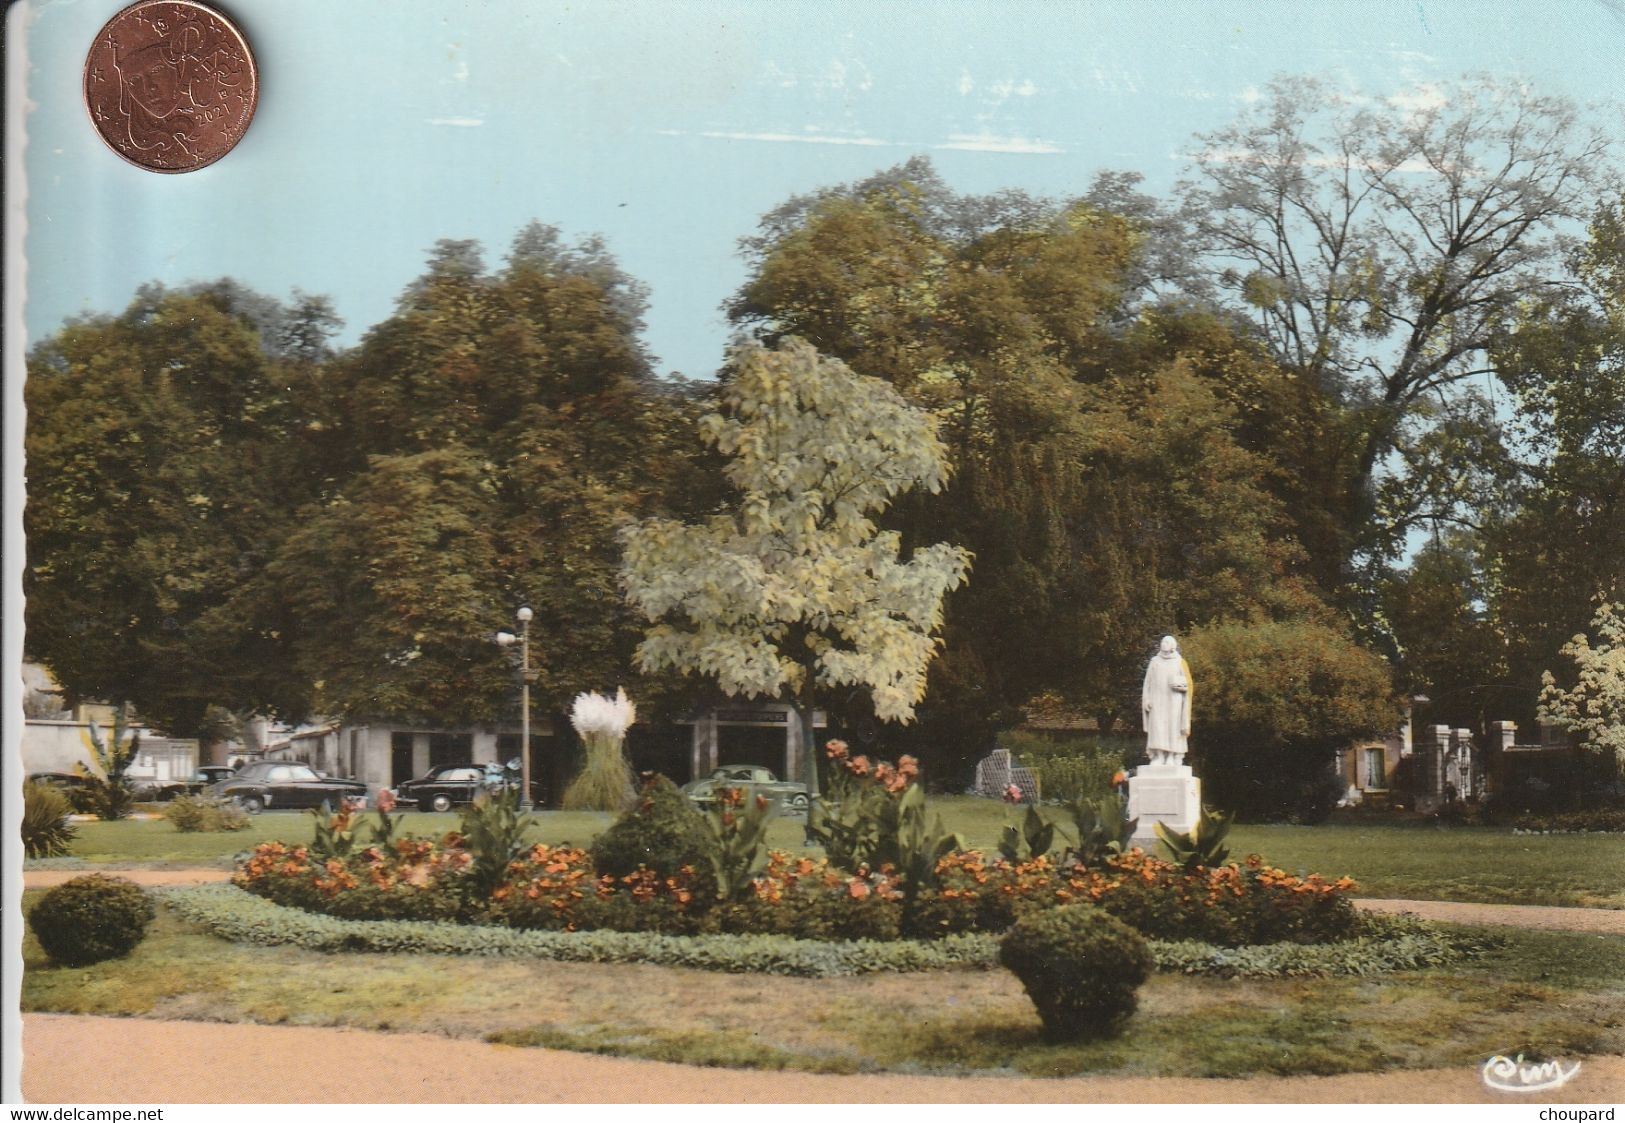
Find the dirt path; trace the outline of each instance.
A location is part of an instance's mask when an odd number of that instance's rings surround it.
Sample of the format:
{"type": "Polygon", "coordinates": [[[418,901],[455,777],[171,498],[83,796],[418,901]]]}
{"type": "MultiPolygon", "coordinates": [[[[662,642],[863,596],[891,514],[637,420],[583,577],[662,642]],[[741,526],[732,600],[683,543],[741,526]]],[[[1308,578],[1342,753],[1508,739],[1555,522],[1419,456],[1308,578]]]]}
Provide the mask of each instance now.
{"type": "MultiPolygon", "coordinates": [[[[1427,919],[1466,924],[1501,925],[1530,928],[1625,935],[1625,910],[1404,900],[1360,899],[1355,902],[1360,908],[1383,913],[1410,912],[1427,919]]],[[[193,869],[108,869],[101,871],[127,878],[145,886],[192,884],[225,881],[230,877],[230,870],[197,868],[193,869]]],[[[24,888],[44,888],[56,885],[93,870],[33,870],[24,872],[24,888]]]]}
{"type": "Polygon", "coordinates": [[[704,1068],[536,1049],[524,1049],[418,1034],[383,1034],[338,1029],[199,1023],[55,1015],[24,1016],[22,1093],[33,1103],[481,1103],[1256,1103],[1613,1103],[1625,1098],[1625,1057],[1586,1057],[1570,1082],[1550,1092],[1521,1095],[1499,1093],[1485,1086],[1476,1067],[1320,1077],[1205,1079],[1103,1077],[1054,1079],[898,1076],[837,1076],[704,1068]]]}

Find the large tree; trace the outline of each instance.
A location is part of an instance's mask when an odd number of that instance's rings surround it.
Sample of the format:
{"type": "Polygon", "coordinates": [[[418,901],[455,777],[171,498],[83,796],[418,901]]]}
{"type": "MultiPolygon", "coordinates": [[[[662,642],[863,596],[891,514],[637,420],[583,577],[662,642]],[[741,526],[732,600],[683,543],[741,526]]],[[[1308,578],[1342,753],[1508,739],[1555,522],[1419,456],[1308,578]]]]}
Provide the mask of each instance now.
{"type": "Polygon", "coordinates": [[[877,529],[874,520],[896,496],[912,488],[939,491],[950,469],[933,420],[879,380],[860,376],[793,339],[776,351],[749,345],[736,354],[721,411],[703,418],[702,433],[729,460],[725,472],[736,493],[729,510],[699,524],[652,518],[625,529],[621,581],[629,601],[649,623],[636,657],[646,670],[670,669],[712,677],[726,694],[784,699],[798,710],[804,737],[802,765],[814,793],[817,789],[811,711],[833,688],[865,689],[881,719],[908,722],[926,691],[926,668],[936,651],[944,595],[965,580],[971,558],[961,547],[940,543],[903,552],[900,534],[877,529]]]}
{"type": "MultiPolygon", "coordinates": [[[[1617,198],[1596,210],[1586,242],[1574,247],[1561,285],[1550,286],[1526,301],[1514,329],[1494,355],[1502,383],[1512,393],[1513,417],[1508,429],[1517,469],[1503,490],[1482,506],[1481,561],[1489,610],[1505,636],[1508,683],[1530,699],[1570,638],[1586,629],[1599,603],[1625,599],[1625,206],[1617,198]]],[[[1509,715],[1525,721],[1534,714],[1526,711],[1509,715]]]]}
{"type": "Polygon", "coordinates": [[[610,686],[624,674],[637,632],[615,584],[616,525],[627,517],[712,503],[720,488],[681,440],[704,407],[704,395],[656,381],[638,337],[643,293],[594,239],[569,247],[552,228],[534,224],[520,233],[502,270],[487,271],[473,242],[441,242],[392,315],[346,354],[327,346],[334,318],[326,301],[298,294],[285,306],[225,280],[178,293],[146,289],[124,315],[71,324],[35,351],[29,369],[29,647],[75,695],[132,701],[144,716],[179,734],[199,730],[210,703],[289,716],[399,717],[446,724],[496,716],[512,701],[511,671],[491,637],[523,602],[533,607],[539,702],[561,706],[578,690],[610,686]]]}
{"type": "Polygon", "coordinates": [[[296,399],[313,351],[321,350],[334,321],[323,301],[300,297],[287,307],[226,282],[178,292],[149,285],[120,316],[91,318],[71,324],[33,350],[25,383],[28,565],[25,572],[27,653],[45,663],[70,696],[135,702],[144,717],[176,733],[194,732],[212,701],[235,700],[229,682],[255,660],[221,640],[222,608],[245,578],[263,567],[298,506],[314,494],[324,470],[305,443],[306,425],[296,399]],[[286,329],[301,325],[297,341],[286,329]]]}
{"type": "Polygon", "coordinates": [[[300,525],[246,599],[257,633],[276,636],[290,651],[288,682],[315,684],[307,707],[352,718],[390,717],[458,725],[503,712],[512,703],[511,668],[491,637],[522,603],[531,607],[537,703],[561,712],[576,693],[622,682],[638,633],[615,584],[617,526],[626,519],[665,510],[678,481],[705,484],[680,442],[697,402],[654,379],[639,338],[643,289],[616,268],[597,240],[566,247],[555,229],[534,223],[518,234],[503,269],[489,271],[475,242],[443,241],[433,249],[426,274],[406,288],[394,316],[369,330],[359,347],[330,365],[321,388],[346,458],[343,475],[321,499],[300,512],[300,525]]]}
{"type": "Polygon", "coordinates": [[[925,161],[915,160],[861,183],[794,199],[764,218],[760,235],[745,246],[754,268],[731,311],[765,340],[794,332],[863,373],[884,378],[939,417],[957,472],[942,494],[905,496],[887,519],[911,541],[956,540],[976,552],[978,578],[950,598],[944,655],[931,669],[935,686],[922,712],[921,749],[966,760],[984,750],[993,728],[1020,720],[1023,704],[1041,690],[1058,689],[1108,724],[1124,711],[1141,656],[1163,632],[1220,614],[1292,612],[1294,600],[1314,594],[1295,574],[1302,565],[1282,503],[1301,492],[1317,440],[1317,399],[1219,316],[1137,300],[1172,269],[1131,183],[1105,182],[1087,199],[1057,204],[1021,196],[965,197],[949,192],[925,161]],[[1110,199],[1135,212],[1125,218],[1100,209],[1110,199]]]}
{"type": "Polygon", "coordinates": [[[1454,519],[1490,480],[1473,475],[1494,464],[1498,449],[1493,412],[1474,384],[1495,367],[1488,359],[1526,299],[1554,281],[1564,229],[1585,217],[1610,164],[1607,139],[1563,99],[1538,96],[1521,83],[1483,79],[1423,88],[1384,101],[1344,98],[1319,81],[1279,79],[1232,126],[1204,136],[1183,195],[1199,246],[1208,256],[1217,290],[1255,321],[1280,362],[1336,399],[1343,417],[1320,451],[1343,480],[1336,508],[1341,541],[1323,554],[1322,583],[1369,595],[1381,566],[1398,556],[1409,530],[1427,521],[1454,519]]]}

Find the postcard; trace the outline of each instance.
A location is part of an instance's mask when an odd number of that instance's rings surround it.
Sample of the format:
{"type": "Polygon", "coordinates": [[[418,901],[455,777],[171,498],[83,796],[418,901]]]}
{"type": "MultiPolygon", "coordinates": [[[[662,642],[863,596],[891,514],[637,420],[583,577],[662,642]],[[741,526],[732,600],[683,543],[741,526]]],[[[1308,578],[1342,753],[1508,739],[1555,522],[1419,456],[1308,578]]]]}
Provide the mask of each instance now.
{"type": "Polygon", "coordinates": [[[1625,780],[1621,271],[1624,17],[1616,3],[853,0],[25,0],[7,9],[4,731],[6,1100],[48,1105],[325,1104],[1145,1104],[1560,1103],[1583,1113],[1625,1091],[1625,780]]]}

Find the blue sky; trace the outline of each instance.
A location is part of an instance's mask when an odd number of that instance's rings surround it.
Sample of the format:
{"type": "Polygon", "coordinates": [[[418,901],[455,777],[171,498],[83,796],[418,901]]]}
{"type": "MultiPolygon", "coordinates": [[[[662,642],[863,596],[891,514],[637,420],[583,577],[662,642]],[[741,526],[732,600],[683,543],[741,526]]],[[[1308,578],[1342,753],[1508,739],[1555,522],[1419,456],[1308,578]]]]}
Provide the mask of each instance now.
{"type": "Polygon", "coordinates": [[[1174,183],[1197,133],[1224,125],[1276,73],[1314,73],[1371,97],[1480,70],[1528,79],[1538,90],[1603,102],[1616,128],[1622,122],[1625,9],[1617,0],[1550,0],[1544,3],[1321,2],[985,2],[978,0],[827,2],[560,2],[552,0],[235,0],[223,5],[245,29],[259,61],[263,94],[244,143],[219,164],[181,176],[152,175],[122,163],[93,134],[80,101],[80,69],[90,40],[122,0],[42,0],[11,11],[13,35],[26,22],[30,110],[27,116],[27,328],[36,340],[76,313],[119,310],[145,280],[176,284],[228,275],[279,298],[296,288],[331,295],[345,320],[344,343],[385,317],[437,238],[479,238],[493,265],[529,218],[556,224],[569,236],[601,233],[627,270],[653,287],[647,340],[662,370],[709,376],[729,335],[718,308],[743,277],[735,243],[788,195],[855,179],[925,152],[956,190],[1077,194],[1103,168],[1137,169],[1157,192],[1174,183]]]}

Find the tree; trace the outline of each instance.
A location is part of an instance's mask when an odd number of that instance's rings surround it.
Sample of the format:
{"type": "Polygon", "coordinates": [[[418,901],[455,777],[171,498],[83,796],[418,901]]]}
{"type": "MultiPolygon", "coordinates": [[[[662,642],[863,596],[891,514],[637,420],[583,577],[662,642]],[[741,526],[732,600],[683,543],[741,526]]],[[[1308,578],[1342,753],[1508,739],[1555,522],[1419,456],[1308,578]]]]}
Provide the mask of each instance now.
{"type": "Polygon", "coordinates": [[[1043,690],[1059,690],[1107,725],[1136,708],[1138,650],[1164,632],[1221,614],[1289,614],[1316,597],[1305,581],[1286,503],[1303,510],[1323,441],[1319,399],[1219,316],[1184,305],[1135,305],[1180,272],[1165,216],[1124,177],[1101,181],[1086,199],[1061,204],[1012,193],[979,199],[950,193],[926,161],[916,159],[860,183],[790,200],[764,218],[760,235],[745,242],[754,270],[730,311],[765,341],[794,333],[865,374],[883,378],[938,417],[956,472],[942,493],[905,495],[882,519],[911,542],[956,541],[976,553],[977,579],[948,598],[942,657],[934,662],[915,749],[942,772],[985,751],[994,729],[1021,721],[1025,704],[1043,690]]]}
{"type": "Polygon", "coordinates": [[[629,601],[650,624],[636,656],[644,670],[670,669],[714,677],[726,694],[783,698],[796,708],[804,732],[803,763],[812,793],[817,791],[811,712],[821,693],[840,686],[867,689],[879,718],[907,722],[926,691],[926,669],[937,647],[945,593],[964,582],[971,561],[966,550],[944,543],[914,549],[905,560],[899,533],[879,530],[872,519],[912,486],[938,491],[949,474],[948,462],[934,422],[879,380],[860,376],[793,339],[774,351],[748,345],[735,354],[722,412],[704,417],[700,431],[729,461],[725,473],[738,494],[732,510],[698,525],[653,518],[624,529],[621,581],[629,601]]]}
{"type": "Polygon", "coordinates": [[[1429,722],[1484,730],[1490,721],[1508,718],[1516,694],[1507,681],[1505,635],[1490,614],[1478,538],[1464,531],[1439,535],[1379,588],[1387,625],[1397,643],[1395,669],[1404,690],[1427,695],[1429,722]]]}
{"type": "MultiPolygon", "coordinates": [[[[301,315],[227,281],[175,293],[154,285],[142,289],[123,314],[73,322],[32,351],[24,392],[28,413],[26,448],[30,500],[23,513],[30,555],[25,575],[27,651],[46,665],[71,697],[134,702],[147,720],[179,736],[193,731],[212,702],[233,703],[233,671],[247,665],[230,645],[210,642],[211,627],[244,579],[261,568],[296,507],[314,494],[323,469],[304,445],[305,428],[291,387],[299,383],[298,360],[279,357],[281,343],[262,334],[256,322],[301,315]]],[[[310,322],[314,340],[330,322],[318,314],[310,322]]]]}
{"type": "MultiPolygon", "coordinates": [[[[386,717],[453,726],[490,719],[516,705],[512,670],[491,637],[522,603],[533,609],[534,698],[561,715],[578,692],[622,680],[639,632],[616,584],[618,524],[639,515],[686,510],[677,487],[702,476],[680,444],[684,421],[699,412],[693,396],[654,381],[637,335],[643,289],[619,271],[596,239],[568,248],[554,228],[534,223],[520,232],[502,270],[488,271],[477,242],[445,240],[432,249],[425,275],[406,287],[394,316],[369,330],[358,349],[325,366],[316,382],[324,429],[344,451],[323,497],[305,507],[276,557],[242,597],[242,616],[284,654],[263,694],[271,705],[357,719],[386,717]]],[[[661,698],[654,684],[638,684],[639,697],[661,698]]]]}
{"type": "MultiPolygon", "coordinates": [[[[637,334],[644,293],[593,239],[567,247],[554,229],[533,223],[519,234],[503,269],[487,272],[477,243],[442,241],[393,314],[352,351],[335,355],[326,342],[335,320],[326,300],[298,293],[284,306],[224,280],[178,292],[146,287],[123,315],[72,323],[34,351],[29,368],[28,646],[73,696],[131,701],[147,719],[175,734],[208,732],[210,705],[289,717],[408,717],[437,724],[491,719],[506,707],[512,673],[489,638],[522,602],[535,609],[540,696],[561,709],[576,692],[620,679],[639,633],[615,583],[618,522],[641,514],[688,514],[718,493],[705,465],[682,451],[689,421],[704,411],[701,393],[655,381],[637,334]]],[[[640,696],[660,702],[659,684],[639,684],[640,696]]]]}
{"type": "Polygon", "coordinates": [[[1481,79],[1447,87],[1428,87],[1379,104],[1355,105],[1311,79],[1279,79],[1236,124],[1206,136],[1182,195],[1197,236],[1230,303],[1254,318],[1279,361],[1336,398],[1344,419],[1321,454],[1336,463],[1344,482],[1338,506],[1343,546],[1321,577],[1327,588],[1353,584],[1362,567],[1374,573],[1401,549],[1407,529],[1427,521],[1456,519],[1476,489],[1471,473],[1495,462],[1494,418],[1467,381],[1492,369],[1486,360],[1525,298],[1551,281],[1565,224],[1581,220],[1608,165],[1608,142],[1563,99],[1539,97],[1520,84],[1481,79]]]}
{"type": "Polygon", "coordinates": [[[1197,702],[1193,711],[1192,753],[1204,784],[1204,801],[1252,820],[1291,818],[1308,822],[1323,820],[1342,791],[1331,768],[1336,753],[1357,737],[1389,732],[1399,719],[1388,665],[1325,620],[1300,620],[1254,624],[1227,622],[1194,628],[1180,642],[1193,673],[1197,702]]]}
{"type": "Polygon", "coordinates": [[[1563,282],[1527,299],[1513,330],[1495,352],[1501,383],[1511,394],[1515,412],[1508,429],[1517,471],[1481,506],[1481,563],[1489,611],[1505,636],[1508,683],[1531,699],[1565,643],[1588,625],[1597,602],[1625,598],[1625,205],[1618,198],[1596,210],[1587,240],[1572,250],[1563,282]]]}
{"type": "Polygon", "coordinates": [[[1549,671],[1544,675],[1540,706],[1541,716],[1576,734],[1584,747],[1625,765],[1625,605],[1605,603],[1600,605],[1592,622],[1595,644],[1585,633],[1577,634],[1561,651],[1575,663],[1574,685],[1564,688],[1549,671]]]}

